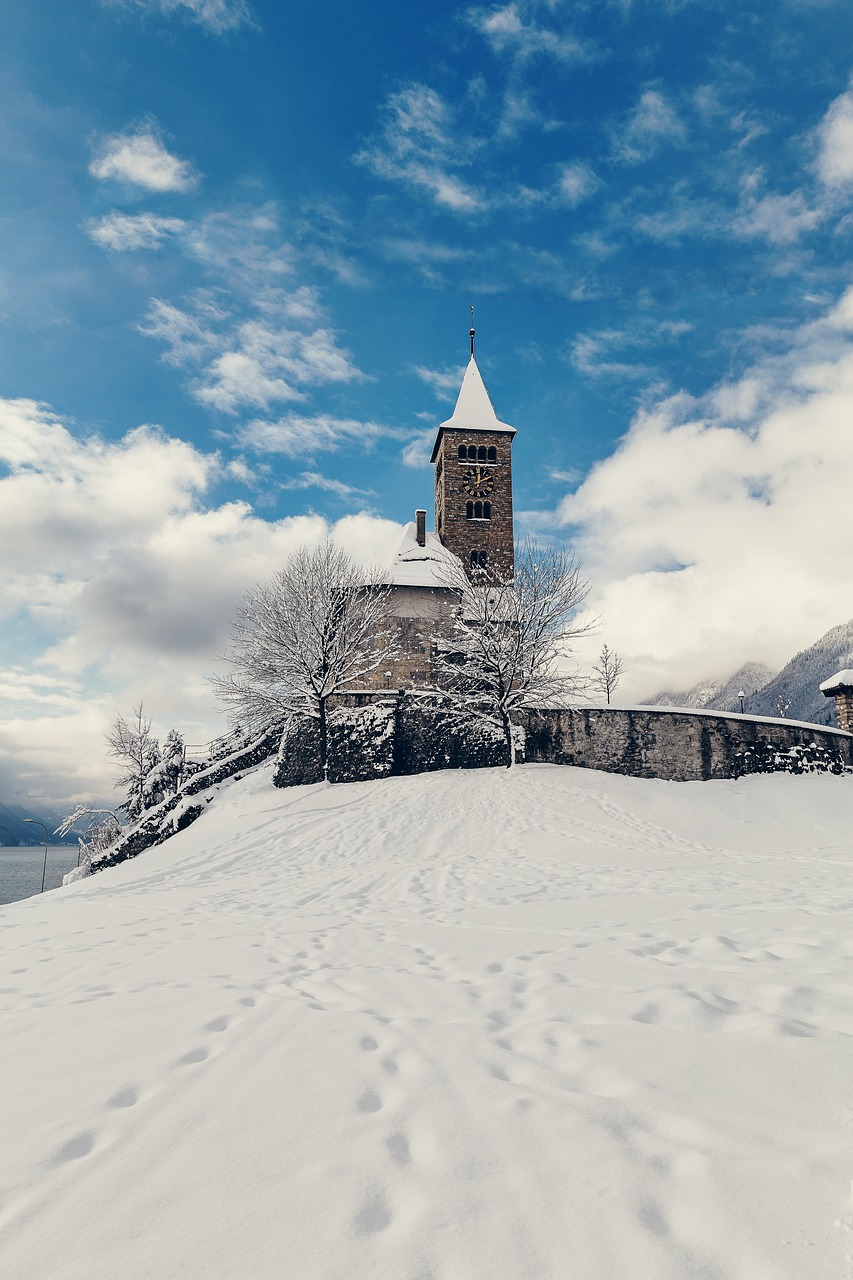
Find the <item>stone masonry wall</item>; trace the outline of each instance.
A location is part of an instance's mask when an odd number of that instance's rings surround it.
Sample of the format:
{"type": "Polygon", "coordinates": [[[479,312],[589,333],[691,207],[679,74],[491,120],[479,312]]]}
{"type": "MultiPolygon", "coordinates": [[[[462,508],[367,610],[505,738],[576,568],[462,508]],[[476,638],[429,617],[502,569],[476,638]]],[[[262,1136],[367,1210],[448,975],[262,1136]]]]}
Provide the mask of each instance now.
{"type": "Polygon", "coordinates": [[[742,770],[739,754],[761,745],[783,751],[814,744],[839,758],[844,765],[853,766],[853,736],[819,727],[805,728],[797,725],[746,718],[644,709],[624,710],[616,708],[527,711],[520,719],[526,730],[526,760],[567,764],[644,777],[683,781],[736,777],[742,770]]]}
{"type": "Polygon", "coordinates": [[[466,432],[460,429],[444,428],[436,471],[436,529],[444,546],[456,554],[467,568],[472,550],[485,551],[493,567],[511,575],[513,569],[514,549],[511,454],[512,436],[507,432],[466,432]],[[468,497],[462,486],[464,475],[478,468],[494,476],[495,488],[487,500],[491,503],[491,520],[468,520],[466,513],[468,497]],[[459,444],[495,447],[497,455],[496,463],[459,462],[458,449],[459,444]]]}
{"type": "MultiPolygon", "coordinates": [[[[524,737],[524,759],[528,762],[560,763],[643,777],[682,781],[734,778],[751,768],[743,753],[749,753],[756,760],[769,751],[819,750],[846,767],[853,767],[853,735],[820,726],[806,727],[792,723],[721,714],[705,714],[649,708],[623,709],[608,707],[524,711],[514,718],[524,737]]],[[[398,745],[394,772],[418,772],[424,767],[478,767],[479,759],[463,766],[458,741],[461,728],[447,729],[446,764],[421,765],[417,743],[419,717],[423,718],[424,758],[436,754],[436,712],[416,698],[403,697],[398,701],[398,745]]],[[[357,707],[377,696],[367,693],[336,698],[335,705],[357,707]]],[[[497,763],[502,757],[492,753],[488,763],[497,763]]]]}

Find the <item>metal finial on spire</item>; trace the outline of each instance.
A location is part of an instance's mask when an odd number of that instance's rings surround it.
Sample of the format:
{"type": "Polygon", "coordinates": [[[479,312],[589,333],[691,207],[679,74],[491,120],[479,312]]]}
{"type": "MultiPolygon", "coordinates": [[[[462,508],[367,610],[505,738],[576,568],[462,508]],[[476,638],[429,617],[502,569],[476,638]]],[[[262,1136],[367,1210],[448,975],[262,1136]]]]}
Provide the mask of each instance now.
{"type": "Polygon", "coordinates": [[[472,359],[474,356],[475,328],[474,327],[474,306],[470,305],[471,321],[471,327],[469,331],[470,345],[470,353],[472,359]]]}

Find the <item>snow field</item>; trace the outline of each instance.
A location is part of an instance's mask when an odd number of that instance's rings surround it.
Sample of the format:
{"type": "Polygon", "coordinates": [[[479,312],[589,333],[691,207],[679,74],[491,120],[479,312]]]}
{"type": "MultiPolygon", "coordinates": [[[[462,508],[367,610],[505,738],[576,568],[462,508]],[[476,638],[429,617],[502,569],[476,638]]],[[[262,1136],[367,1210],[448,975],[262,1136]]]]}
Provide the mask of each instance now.
{"type": "Polygon", "coordinates": [[[778,776],[673,785],[548,765],[274,791],[266,768],[222,788],[194,826],[129,864],[1,911],[0,1272],[19,1280],[274,1278],[305,1280],[689,1280],[832,1280],[853,1275],[853,860],[850,849],[851,778],[778,776]]]}

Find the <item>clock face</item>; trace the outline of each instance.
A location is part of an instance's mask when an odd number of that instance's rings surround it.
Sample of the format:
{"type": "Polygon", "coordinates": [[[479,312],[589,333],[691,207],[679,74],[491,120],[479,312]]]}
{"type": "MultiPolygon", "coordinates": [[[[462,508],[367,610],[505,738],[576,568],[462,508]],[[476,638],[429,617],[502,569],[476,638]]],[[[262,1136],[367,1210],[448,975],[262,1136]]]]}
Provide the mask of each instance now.
{"type": "Polygon", "coordinates": [[[478,467],[465,472],[462,481],[462,487],[469,496],[480,498],[491,494],[494,488],[494,474],[478,467]]]}

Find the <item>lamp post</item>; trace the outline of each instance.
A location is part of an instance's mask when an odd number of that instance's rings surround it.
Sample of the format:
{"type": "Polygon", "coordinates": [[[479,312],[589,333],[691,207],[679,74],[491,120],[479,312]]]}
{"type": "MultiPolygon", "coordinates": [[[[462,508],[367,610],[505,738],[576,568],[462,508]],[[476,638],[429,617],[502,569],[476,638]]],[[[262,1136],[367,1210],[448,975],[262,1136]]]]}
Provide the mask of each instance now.
{"type": "Polygon", "coordinates": [[[740,689],[737,695],[739,699],[740,703],[740,711],[743,715],[744,709],[745,691],[742,689],[740,689]]]}
{"type": "Polygon", "coordinates": [[[45,833],[45,849],[43,867],[43,872],[41,890],[42,894],[44,892],[48,847],[49,833],[45,824],[37,820],[30,818],[24,818],[24,822],[41,826],[45,833]]]}

